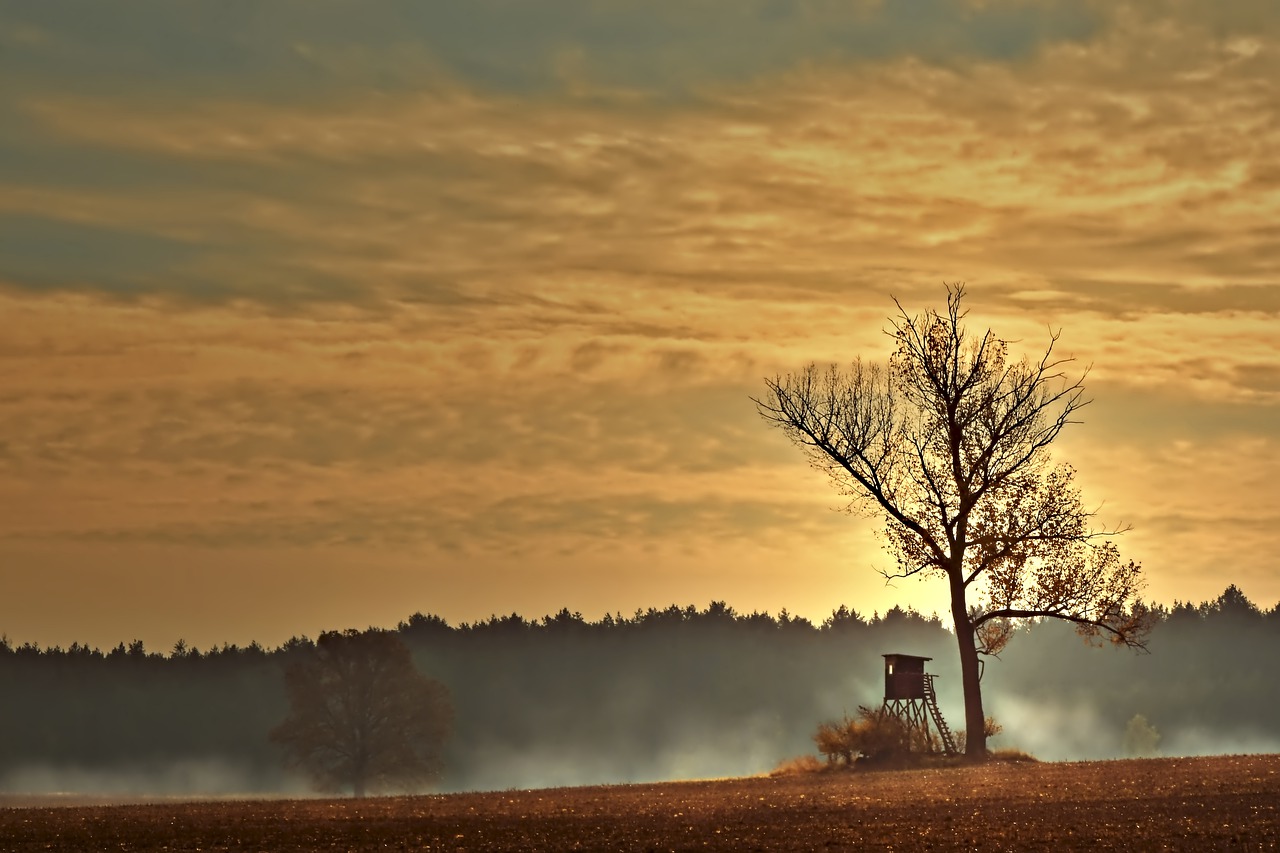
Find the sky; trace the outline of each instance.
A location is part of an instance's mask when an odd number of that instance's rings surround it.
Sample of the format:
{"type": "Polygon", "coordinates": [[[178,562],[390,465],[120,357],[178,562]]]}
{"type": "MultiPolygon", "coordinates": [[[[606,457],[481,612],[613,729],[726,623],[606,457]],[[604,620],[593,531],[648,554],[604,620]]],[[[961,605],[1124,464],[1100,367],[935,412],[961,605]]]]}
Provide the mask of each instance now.
{"type": "Polygon", "coordinates": [[[844,513],[841,499],[751,404],[768,377],[816,362],[887,359],[894,297],[912,312],[945,304],[945,282],[966,282],[971,326],[992,329],[1018,354],[1039,355],[1055,329],[1094,401],[1056,445],[1106,525],[1130,525],[1121,552],[1145,566],[1149,600],[1206,600],[1233,582],[1264,607],[1280,595],[1280,7],[1271,0],[694,0],[467,0],[220,0],[0,1],[0,631],[14,641],[65,645],[274,643],[338,627],[389,626],[419,610],[459,623],[505,613],[612,612],[723,600],[740,611],[783,609],[819,621],[842,602],[866,614],[899,605],[946,612],[938,581],[883,581],[893,564],[870,519],[844,513]]]}

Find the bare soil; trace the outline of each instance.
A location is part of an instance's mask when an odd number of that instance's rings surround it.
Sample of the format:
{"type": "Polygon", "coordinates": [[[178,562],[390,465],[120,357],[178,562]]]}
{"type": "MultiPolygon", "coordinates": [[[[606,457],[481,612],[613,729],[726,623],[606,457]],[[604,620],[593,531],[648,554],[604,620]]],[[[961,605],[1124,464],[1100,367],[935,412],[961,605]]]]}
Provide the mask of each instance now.
{"type": "Polygon", "coordinates": [[[0,848],[7,851],[386,851],[553,851],[576,850],[676,851],[953,850],[1273,850],[1280,846],[1280,755],[1067,763],[1002,763],[921,770],[828,773],[678,783],[364,799],[167,802],[125,805],[52,805],[13,798],[0,801],[0,848]]]}

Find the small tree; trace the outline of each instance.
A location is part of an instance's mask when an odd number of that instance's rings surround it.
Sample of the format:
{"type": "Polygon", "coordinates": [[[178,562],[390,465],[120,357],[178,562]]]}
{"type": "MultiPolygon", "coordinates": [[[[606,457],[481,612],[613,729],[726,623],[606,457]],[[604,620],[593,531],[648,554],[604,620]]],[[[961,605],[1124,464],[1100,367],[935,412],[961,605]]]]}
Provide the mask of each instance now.
{"type": "Polygon", "coordinates": [[[1141,589],[1140,566],[1122,560],[1110,537],[1122,531],[1093,528],[1094,512],[1084,507],[1070,465],[1051,463],[1048,448],[1083,405],[1083,376],[1071,379],[1062,372],[1069,359],[1054,356],[1057,332],[1039,359],[1010,361],[1006,343],[989,330],[973,338],[964,327],[963,286],[948,287],[947,312],[909,316],[901,306],[889,333],[897,344],[887,369],[857,360],[848,371],[811,364],[800,372],[767,380],[768,395],[755,401],[760,414],[804,450],[812,466],[828,474],[854,508],[884,513],[887,538],[899,566],[887,577],[935,576],[947,582],[959,651],[970,757],[986,755],[986,732],[981,694],[979,654],[997,655],[1011,637],[1014,619],[1047,617],[1071,621],[1085,638],[1109,637],[1115,643],[1141,647],[1151,622],[1136,596],[1141,589]]]}
{"type": "Polygon", "coordinates": [[[285,670],[285,682],[290,704],[290,714],[269,736],[285,750],[287,762],[308,772],[321,790],[336,791],[349,787],[358,798],[371,789],[412,788],[431,782],[439,776],[439,750],[453,718],[447,688],[418,672],[404,643],[391,631],[369,630],[322,633],[313,648],[301,648],[285,670]]]}
{"type": "Polygon", "coordinates": [[[1127,722],[1124,738],[1124,748],[1127,755],[1135,757],[1152,757],[1159,754],[1158,746],[1161,736],[1157,729],[1149,723],[1146,717],[1141,714],[1136,714],[1127,722]]]}

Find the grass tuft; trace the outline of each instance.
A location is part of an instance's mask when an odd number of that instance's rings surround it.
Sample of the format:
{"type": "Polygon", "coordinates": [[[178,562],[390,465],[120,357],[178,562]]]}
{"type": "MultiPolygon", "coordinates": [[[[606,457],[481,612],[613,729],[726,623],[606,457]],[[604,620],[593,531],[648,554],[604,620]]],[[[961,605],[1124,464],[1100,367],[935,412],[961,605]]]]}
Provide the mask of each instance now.
{"type": "Polygon", "coordinates": [[[822,772],[827,769],[827,765],[814,756],[809,754],[803,755],[784,760],[769,773],[769,777],[780,777],[822,772]]]}

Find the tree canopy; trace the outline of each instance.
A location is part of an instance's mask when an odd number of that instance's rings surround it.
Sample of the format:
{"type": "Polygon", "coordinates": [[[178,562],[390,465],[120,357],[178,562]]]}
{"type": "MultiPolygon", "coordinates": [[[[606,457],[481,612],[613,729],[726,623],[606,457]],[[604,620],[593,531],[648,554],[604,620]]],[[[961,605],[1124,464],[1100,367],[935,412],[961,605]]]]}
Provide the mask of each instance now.
{"type": "Polygon", "coordinates": [[[271,734],[272,740],[282,745],[290,763],[308,772],[321,789],[332,791],[350,788],[357,797],[371,790],[416,788],[435,780],[440,773],[439,751],[451,724],[452,710],[446,687],[422,675],[414,666],[408,648],[393,631],[349,631],[323,633],[312,648],[295,651],[296,659],[286,666],[285,678],[291,713],[271,734]]]}
{"type": "Polygon", "coordinates": [[[901,305],[888,333],[897,345],[886,366],[855,360],[849,369],[811,364],[798,372],[766,380],[769,393],[755,400],[759,413],[804,451],[812,466],[827,473],[854,509],[883,514],[886,537],[898,565],[888,576],[935,576],[947,582],[961,659],[969,756],[985,754],[984,719],[981,700],[979,654],[998,654],[1011,637],[1013,619],[1043,617],[1069,621],[1088,639],[1105,637],[1120,645],[1141,646],[1150,622],[1137,597],[1143,585],[1139,564],[1123,561],[1112,538],[1123,530],[1094,527],[1095,512],[1084,505],[1070,465],[1052,460],[1048,448],[1084,405],[1083,375],[1073,378],[1065,372],[1072,359],[1055,355],[1059,333],[1051,332],[1045,352],[1036,359],[1010,359],[1007,343],[989,330],[975,337],[965,328],[964,286],[948,287],[947,309],[910,316],[901,305]]]}

